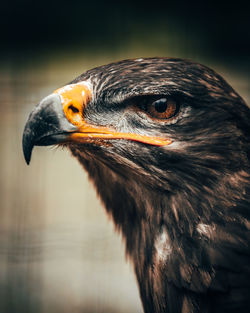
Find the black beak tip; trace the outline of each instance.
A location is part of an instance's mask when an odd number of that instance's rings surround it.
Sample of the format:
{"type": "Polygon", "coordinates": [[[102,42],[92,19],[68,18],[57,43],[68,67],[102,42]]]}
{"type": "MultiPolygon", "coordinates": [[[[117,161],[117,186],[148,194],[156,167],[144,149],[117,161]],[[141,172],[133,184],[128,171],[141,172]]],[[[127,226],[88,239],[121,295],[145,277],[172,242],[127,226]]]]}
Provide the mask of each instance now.
{"type": "Polygon", "coordinates": [[[33,110],[30,114],[25,126],[23,134],[22,143],[24,157],[27,165],[30,163],[32,151],[34,146],[43,146],[52,145],[64,142],[67,138],[67,134],[71,132],[76,130],[77,128],[67,120],[64,114],[62,104],[59,95],[51,94],[42,100],[33,110]]]}
{"type": "Polygon", "coordinates": [[[30,140],[30,135],[29,137],[26,131],[24,131],[22,141],[23,152],[25,160],[27,164],[28,165],[29,165],[31,158],[31,156],[34,144],[30,140]]]}

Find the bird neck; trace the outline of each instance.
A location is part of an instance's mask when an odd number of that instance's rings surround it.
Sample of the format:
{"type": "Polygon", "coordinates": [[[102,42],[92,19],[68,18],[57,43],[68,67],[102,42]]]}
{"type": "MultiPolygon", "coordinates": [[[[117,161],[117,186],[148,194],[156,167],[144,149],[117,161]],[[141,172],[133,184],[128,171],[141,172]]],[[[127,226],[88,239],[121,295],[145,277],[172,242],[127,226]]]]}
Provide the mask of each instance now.
{"type": "MultiPolygon", "coordinates": [[[[107,211],[111,215],[118,230],[120,230],[125,240],[126,248],[126,253],[132,262],[137,279],[141,298],[145,313],[166,313],[170,295],[168,282],[173,281],[173,293],[179,294],[178,281],[182,287],[187,281],[185,268],[197,262],[201,267],[205,267],[209,277],[213,277],[214,273],[210,265],[204,264],[203,254],[205,241],[212,247],[213,241],[212,236],[216,237],[216,228],[224,227],[225,223],[231,227],[237,227],[242,221],[242,215],[236,215],[238,210],[243,211],[249,208],[249,174],[243,171],[222,177],[215,186],[208,187],[203,186],[188,192],[183,189],[174,194],[155,190],[137,181],[127,181],[106,170],[100,177],[92,177],[98,191],[107,211]]],[[[197,292],[197,296],[192,299],[194,307],[203,307],[197,292]]],[[[203,289],[207,288],[206,282],[203,277],[199,277],[203,289]]],[[[171,312],[183,312],[180,308],[171,310],[171,312]]],[[[225,237],[230,236],[230,232],[225,237]]]]}
{"type": "MultiPolygon", "coordinates": [[[[74,149],[73,152],[87,171],[108,213],[112,217],[117,230],[121,232],[125,242],[127,255],[132,261],[137,278],[144,309],[146,313],[166,312],[166,289],[165,282],[172,281],[177,284],[185,275],[182,271],[186,264],[196,264],[197,260],[203,265],[203,242],[210,244],[214,239],[209,238],[210,235],[216,237],[216,232],[211,235],[215,228],[230,224],[237,227],[237,223],[244,223],[244,212],[249,213],[250,175],[246,168],[225,173],[211,183],[207,183],[204,178],[203,184],[191,184],[184,181],[182,186],[173,192],[168,192],[146,183],[142,180],[136,178],[130,173],[125,177],[101,163],[91,157],[85,158],[74,149]]],[[[248,219],[245,219],[246,227],[250,228],[248,219]]],[[[208,273],[212,277],[213,271],[207,268],[208,273]]]]}
{"type": "Polygon", "coordinates": [[[184,181],[182,186],[175,192],[169,192],[148,184],[132,175],[125,177],[101,163],[97,159],[93,160],[93,157],[82,157],[81,153],[76,149],[71,149],[73,155],[77,157],[80,162],[87,171],[107,212],[113,219],[116,229],[121,232],[126,244],[126,253],[133,258],[136,258],[133,253],[139,253],[142,255],[150,255],[155,248],[155,243],[156,239],[161,237],[162,233],[166,232],[171,242],[179,242],[182,237],[189,238],[193,238],[195,233],[199,232],[199,225],[218,224],[225,222],[225,218],[232,207],[236,208],[249,202],[250,176],[249,172],[239,169],[233,172],[228,172],[212,182],[208,183],[194,185],[184,181]]]}

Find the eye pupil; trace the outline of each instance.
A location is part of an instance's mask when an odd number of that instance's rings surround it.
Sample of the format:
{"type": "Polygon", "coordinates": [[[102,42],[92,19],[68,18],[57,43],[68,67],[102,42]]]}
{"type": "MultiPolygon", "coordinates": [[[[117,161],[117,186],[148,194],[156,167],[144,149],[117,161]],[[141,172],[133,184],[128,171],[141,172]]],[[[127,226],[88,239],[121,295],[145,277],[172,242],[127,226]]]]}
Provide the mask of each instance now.
{"type": "Polygon", "coordinates": [[[166,111],[167,107],[167,99],[165,98],[161,98],[163,99],[160,99],[154,102],[155,110],[160,113],[162,113],[166,111]]]}
{"type": "Polygon", "coordinates": [[[167,98],[163,97],[165,98],[159,98],[156,100],[150,103],[147,107],[147,111],[150,115],[151,117],[159,119],[169,119],[175,116],[178,112],[178,108],[177,104],[175,100],[171,98],[167,98]]]}

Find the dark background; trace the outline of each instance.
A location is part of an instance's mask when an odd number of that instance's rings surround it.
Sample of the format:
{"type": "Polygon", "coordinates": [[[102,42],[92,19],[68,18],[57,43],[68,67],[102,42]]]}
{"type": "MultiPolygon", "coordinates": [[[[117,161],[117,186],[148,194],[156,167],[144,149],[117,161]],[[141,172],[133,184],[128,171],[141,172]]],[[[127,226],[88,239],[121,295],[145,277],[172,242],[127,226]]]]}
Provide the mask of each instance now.
{"type": "Polygon", "coordinates": [[[211,67],[221,74],[248,103],[250,98],[249,62],[250,58],[250,25],[249,6],[246,1],[223,2],[219,1],[153,1],[149,3],[142,1],[47,1],[5,1],[0,3],[0,283],[0,313],[143,313],[132,267],[125,260],[123,243],[104,211],[86,175],[78,163],[68,153],[54,148],[36,147],[29,167],[25,164],[21,146],[23,129],[30,111],[41,99],[90,68],[120,59],[151,56],[168,56],[189,58],[211,67]]]}
{"type": "Polygon", "coordinates": [[[49,0],[39,1],[26,0],[20,1],[3,1],[0,8],[0,20],[2,53],[11,52],[17,54],[23,51],[35,51],[43,49],[48,50],[58,47],[60,49],[69,49],[73,46],[78,47],[80,46],[89,51],[97,49],[120,49],[133,41],[137,46],[142,45],[146,48],[158,47],[162,48],[170,46],[173,51],[180,47],[188,51],[200,50],[204,55],[227,60],[236,63],[243,63],[249,61],[250,51],[250,18],[248,1],[168,1],[153,1],[149,2],[143,1],[86,1],[82,0],[68,1],[49,0]]]}

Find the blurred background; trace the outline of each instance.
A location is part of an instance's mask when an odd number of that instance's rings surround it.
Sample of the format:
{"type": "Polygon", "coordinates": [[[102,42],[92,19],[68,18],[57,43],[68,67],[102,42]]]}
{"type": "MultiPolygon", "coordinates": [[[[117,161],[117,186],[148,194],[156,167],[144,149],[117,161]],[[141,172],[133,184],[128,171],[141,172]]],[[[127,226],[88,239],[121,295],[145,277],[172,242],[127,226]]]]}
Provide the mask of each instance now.
{"type": "Polygon", "coordinates": [[[47,1],[1,1],[0,8],[0,143],[1,147],[0,204],[0,313],[45,313],[68,312],[73,313],[142,312],[138,291],[131,265],[125,259],[123,243],[120,235],[114,232],[114,227],[107,217],[86,175],[68,152],[52,148],[35,148],[31,164],[28,168],[23,159],[21,144],[23,127],[30,111],[39,100],[86,70],[99,65],[126,58],[154,56],[169,56],[189,58],[211,67],[221,74],[246,101],[250,104],[250,45],[250,18],[247,2],[241,1],[225,3],[217,1],[201,2],[176,2],[116,1],[47,1]]]}

